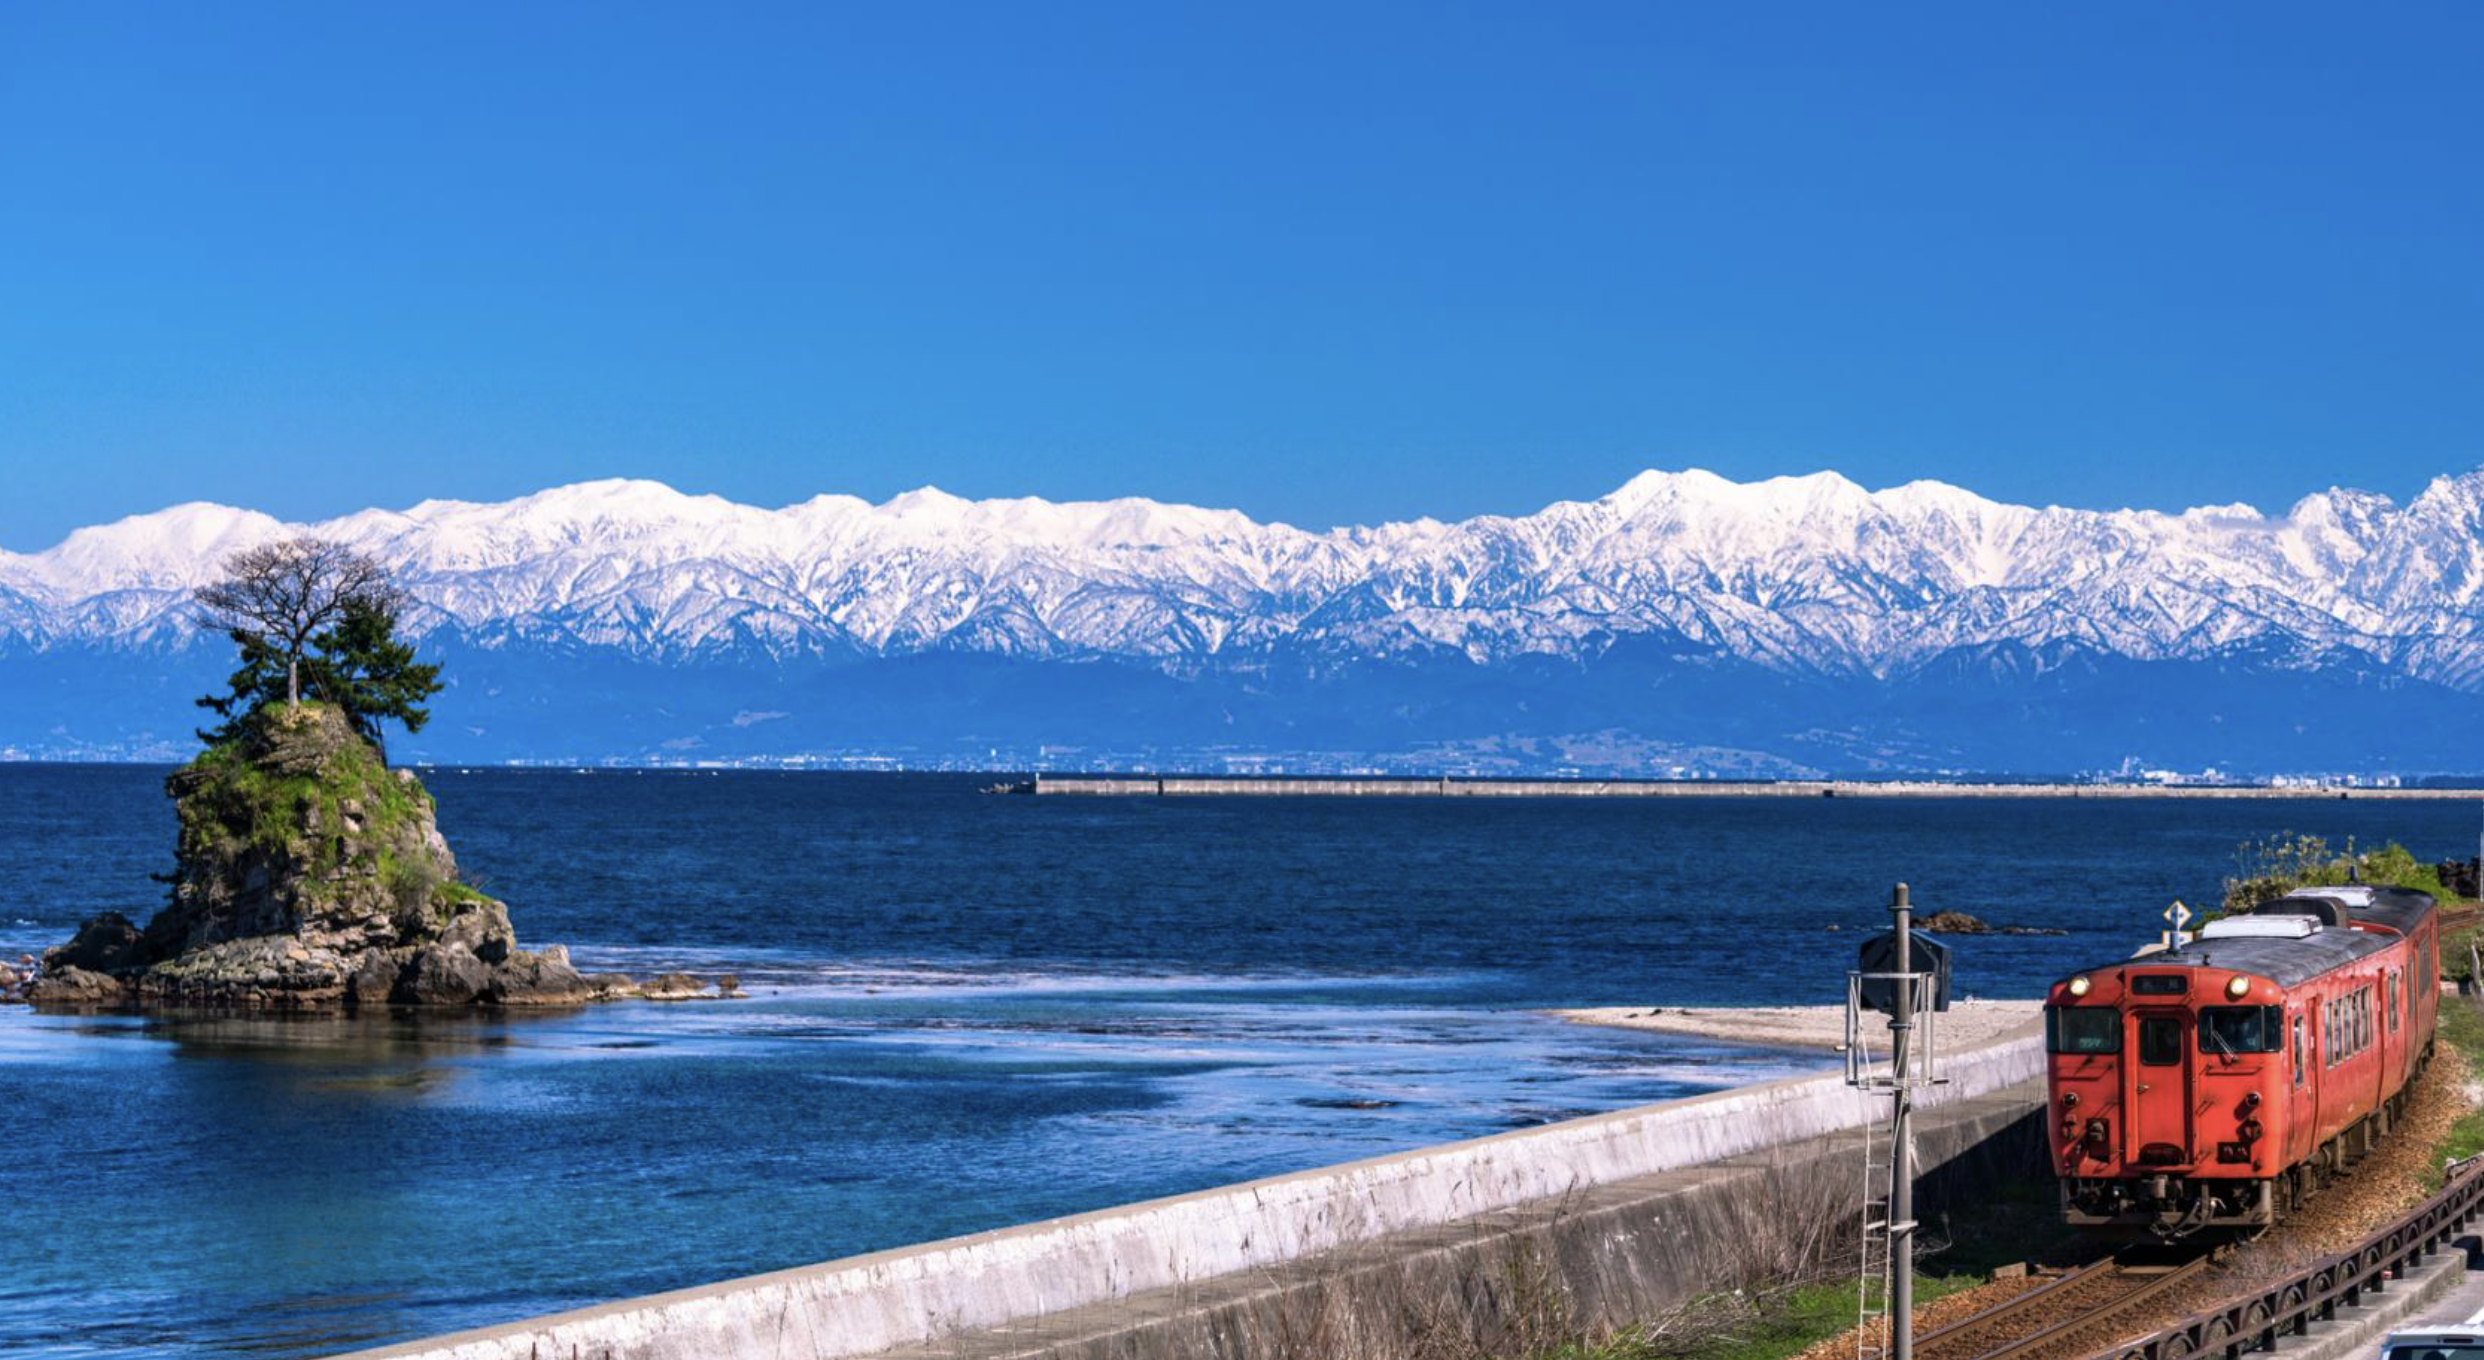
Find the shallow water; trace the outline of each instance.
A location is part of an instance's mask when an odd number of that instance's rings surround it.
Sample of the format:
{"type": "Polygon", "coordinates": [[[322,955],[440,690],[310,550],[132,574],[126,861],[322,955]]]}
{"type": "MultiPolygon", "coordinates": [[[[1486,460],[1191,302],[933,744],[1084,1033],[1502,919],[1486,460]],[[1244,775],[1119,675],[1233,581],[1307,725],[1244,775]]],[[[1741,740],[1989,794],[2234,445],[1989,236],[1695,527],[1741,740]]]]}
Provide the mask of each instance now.
{"type": "MultiPolygon", "coordinates": [[[[1812,1060],[1555,1023],[1530,1012],[1551,1005],[1834,1000],[1855,934],[1880,923],[1888,881],[1910,878],[1922,903],[2071,933],[1958,941],[1961,991],[2024,996],[2078,962],[2126,950],[2171,896],[2209,900],[2241,839],[2284,829],[2405,840],[2427,856],[2470,849],[2476,809],[2452,803],[2074,803],[1719,800],[1591,803],[1070,800],[985,797],[964,777],[433,771],[443,826],[473,877],[509,900],[524,940],[571,942],[585,966],[739,972],[756,995],[738,1003],[628,1004],[551,1017],[278,1021],[64,1017],[0,1010],[0,1354],[313,1354],[1181,1191],[1779,1075],[1812,1060]]],[[[40,948],[94,910],[150,911],[172,838],[158,770],[0,767],[0,854],[21,894],[0,912],[0,949],[40,948]]]]}

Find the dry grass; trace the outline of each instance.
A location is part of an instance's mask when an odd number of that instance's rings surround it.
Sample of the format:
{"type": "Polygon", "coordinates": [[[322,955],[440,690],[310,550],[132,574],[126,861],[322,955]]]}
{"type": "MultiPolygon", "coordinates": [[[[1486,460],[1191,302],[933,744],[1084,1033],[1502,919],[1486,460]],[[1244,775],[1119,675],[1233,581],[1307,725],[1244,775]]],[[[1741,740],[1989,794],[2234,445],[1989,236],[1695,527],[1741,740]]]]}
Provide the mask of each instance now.
{"type": "MultiPolygon", "coordinates": [[[[2043,1276],[2021,1275],[2009,1278],[1994,1279],[1917,1307],[1914,1311],[1918,1338],[2005,1302],[2045,1282],[2043,1276]]],[[[1816,1342],[1795,1354],[1790,1360],[1853,1360],[1859,1343],[1885,1349],[1887,1334],[1885,1317],[1865,1328],[1848,1330],[1816,1342]]]]}

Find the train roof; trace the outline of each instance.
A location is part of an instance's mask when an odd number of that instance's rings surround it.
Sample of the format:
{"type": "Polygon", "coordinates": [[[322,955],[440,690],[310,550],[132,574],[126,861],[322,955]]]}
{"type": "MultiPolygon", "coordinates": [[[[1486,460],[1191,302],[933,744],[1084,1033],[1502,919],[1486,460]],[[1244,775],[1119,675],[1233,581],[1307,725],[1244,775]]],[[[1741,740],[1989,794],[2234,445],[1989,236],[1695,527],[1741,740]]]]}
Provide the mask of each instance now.
{"type": "Polygon", "coordinates": [[[2288,899],[2314,898],[2337,902],[2352,920],[2381,926],[2408,935],[2424,916],[2435,909],[2435,900],[2427,893],[2392,886],[2351,884],[2338,886],[2297,889],[2259,909],[2263,912],[2280,910],[2288,899]]]}
{"type": "Polygon", "coordinates": [[[2299,938],[2236,936],[2195,939],[2175,949],[2114,960],[2080,972],[2094,972],[2109,968],[2145,969],[2191,967],[2223,968],[2267,978],[2284,987],[2295,986],[2338,967],[2382,951],[2395,942],[2391,936],[2348,928],[2328,927],[2299,938]]]}
{"type": "MultiPolygon", "coordinates": [[[[2123,967],[2218,967],[2268,978],[2289,988],[2343,965],[2384,950],[2393,943],[2393,936],[2340,924],[2327,924],[2300,937],[2232,936],[2197,938],[2175,949],[2117,959],[2078,971],[2088,973],[2123,967]]],[[[2376,925],[2405,937],[2436,907],[2434,898],[2419,891],[2389,886],[2352,884],[2297,890],[2258,909],[2259,915],[2311,915],[2324,920],[2340,915],[2354,923],[2376,925]],[[2285,904],[2309,898],[2334,907],[2332,912],[2288,911],[2285,904]]]]}

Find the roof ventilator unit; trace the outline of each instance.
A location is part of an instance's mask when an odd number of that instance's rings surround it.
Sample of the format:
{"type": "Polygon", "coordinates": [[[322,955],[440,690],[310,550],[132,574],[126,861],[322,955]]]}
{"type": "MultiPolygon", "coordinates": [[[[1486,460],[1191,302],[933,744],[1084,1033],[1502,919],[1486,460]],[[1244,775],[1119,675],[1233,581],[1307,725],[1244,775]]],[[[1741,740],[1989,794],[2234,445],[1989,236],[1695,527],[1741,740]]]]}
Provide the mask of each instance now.
{"type": "Polygon", "coordinates": [[[2255,914],[2221,918],[2206,925],[2198,932],[2201,939],[2238,938],[2263,938],[2300,939],[2308,937],[2322,928],[2323,922],[2313,916],[2292,914],[2270,915],[2255,914]]]}
{"type": "Polygon", "coordinates": [[[2269,918],[2297,917],[2313,919],[2326,926],[2337,927],[2347,923],[2345,906],[2336,899],[2324,896],[2290,895],[2264,904],[2252,913],[2252,917],[2269,918]]]}

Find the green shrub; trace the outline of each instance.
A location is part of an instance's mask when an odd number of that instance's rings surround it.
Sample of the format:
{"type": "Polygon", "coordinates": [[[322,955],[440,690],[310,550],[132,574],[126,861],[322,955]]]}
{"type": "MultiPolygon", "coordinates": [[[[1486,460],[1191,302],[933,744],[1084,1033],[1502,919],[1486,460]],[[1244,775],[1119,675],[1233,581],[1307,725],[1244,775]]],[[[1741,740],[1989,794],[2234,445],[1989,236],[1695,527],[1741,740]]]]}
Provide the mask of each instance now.
{"type": "MultiPolygon", "coordinates": [[[[2460,1063],[2467,1086],[2484,1085],[2484,1012],[2471,996],[2444,986],[2438,1012],[2436,1061],[2460,1063]]],[[[2436,1158],[2428,1180],[2433,1189],[2441,1183],[2445,1163],[2484,1152],[2484,1109],[2470,1109],[2453,1124],[2436,1158]]],[[[2477,939],[2478,929],[2472,926],[2443,933],[2439,957],[2444,975],[2469,985],[2473,983],[2470,947],[2477,939]]]]}
{"type": "Polygon", "coordinates": [[[2353,881],[2408,888],[2426,892],[2443,901],[2457,900],[2443,886],[2433,865],[2420,862],[2404,847],[2394,841],[2373,852],[2336,851],[2321,837],[2282,832],[2265,840],[2245,842],[2236,850],[2236,873],[2225,881],[2222,907],[2225,912],[2248,912],[2297,888],[2340,885],[2353,881]]]}
{"type": "Polygon", "coordinates": [[[402,859],[382,851],[384,881],[400,912],[408,914],[418,912],[429,905],[440,885],[431,866],[420,859],[402,859]]]}

